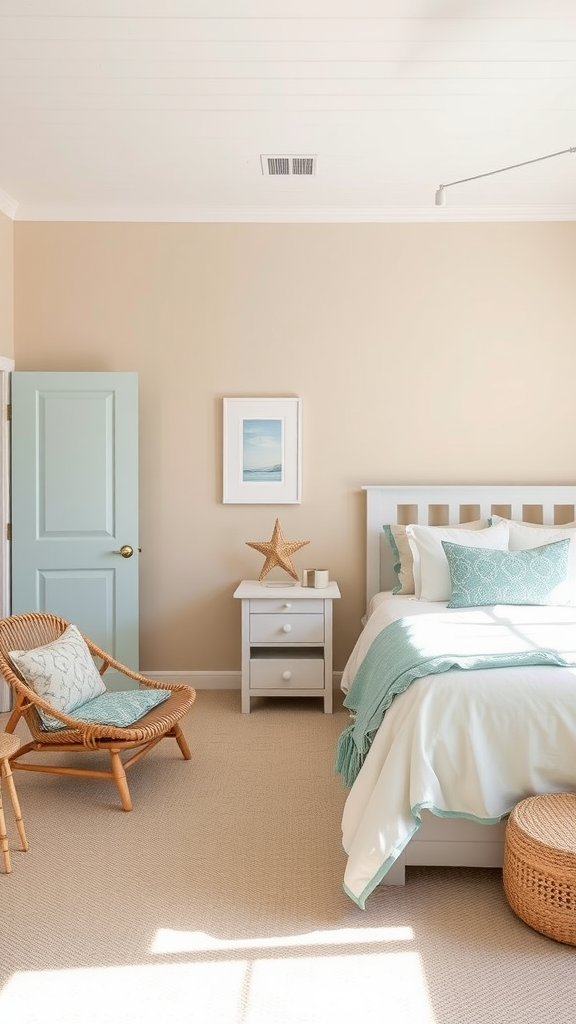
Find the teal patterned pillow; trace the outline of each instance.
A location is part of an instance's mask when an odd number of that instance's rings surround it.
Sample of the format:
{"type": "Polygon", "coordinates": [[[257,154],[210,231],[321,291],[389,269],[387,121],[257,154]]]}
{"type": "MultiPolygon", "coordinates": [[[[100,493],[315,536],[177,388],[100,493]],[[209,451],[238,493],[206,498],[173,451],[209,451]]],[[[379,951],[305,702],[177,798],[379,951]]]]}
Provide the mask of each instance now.
{"type": "Polygon", "coordinates": [[[565,539],[527,550],[513,551],[473,548],[444,541],[442,543],[448,563],[452,588],[448,608],[460,608],[504,604],[527,605],[558,605],[568,603],[568,594],[565,586],[569,571],[570,539],[565,539]]]}
{"type": "Polygon", "coordinates": [[[77,627],[71,623],[57,639],[44,646],[24,651],[9,651],[10,659],[25,681],[35,693],[60,711],[70,712],[87,701],[105,692],[106,687],[97,669],[88,647],[77,627]]]}
{"type": "MultiPolygon", "coordinates": [[[[159,689],[143,689],[139,690],[115,691],[107,691],[75,709],[73,713],[74,717],[87,722],[124,727],[132,725],[150,710],[165,700],[170,696],[171,691],[159,689]]],[[[51,716],[42,713],[41,717],[45,728],[52,731],[66,727],[62,722],[51,716]]]]}

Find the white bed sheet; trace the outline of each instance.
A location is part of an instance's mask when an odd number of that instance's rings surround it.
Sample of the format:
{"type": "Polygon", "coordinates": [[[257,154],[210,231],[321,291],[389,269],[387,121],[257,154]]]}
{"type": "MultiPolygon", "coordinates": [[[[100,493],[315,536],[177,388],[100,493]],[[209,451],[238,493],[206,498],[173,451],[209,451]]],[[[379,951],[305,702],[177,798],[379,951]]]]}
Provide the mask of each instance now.
{"type": "Polygon", "coordinates": [[[396,595],[389,591],[384,591],[375,595],[370,602],[367,614],[364,620],[363,629],[343,673],[341,684],[341,689],[347,693],[360,661],[368,647],[380,630],[386,625],[405,616],[438,612],[445,612],[447,608],[447,602],[427,602],[408,595],[396,595]]]}
{"type": "Polygon", "coordinates": [[[413,595],[396,595],[389,591],[383,591],[374,596],[370,602],[367,619],[378,609],[380,615],[384,614],[390,622],[403,616],[429,612],[437,609],[444,610],[447,606],[447,602],[429,602],[418,599],[413,595]],[[384,606],[384,613],[381,611],[384,606]]]}
{"type": "MultiPolygon", "coordinates": [[[[457,670],[417,680],[392,702],[345,804],[342,822],[343,845],[348,857],[344,880],[345,890],[361,907],[420,826],[419,811],[425,808],[440,816],[463,817],[491,824],[502,819],[521,798],[536,793],[576,790],[576,669],[551,666],[534,666],[467,671],[457,670]]],[[[346,668],[342,686],[346,691],[372,639],[388,622],[407,614],[446,612],[445,602],[426,607],[420,602],[390,594],[377,601],[346,668]]],[[[537,621],[543,616],[552,616],[563,622],[576,618],[574,608],[509,608],[505,612],[521,624],[537,621]]]]}

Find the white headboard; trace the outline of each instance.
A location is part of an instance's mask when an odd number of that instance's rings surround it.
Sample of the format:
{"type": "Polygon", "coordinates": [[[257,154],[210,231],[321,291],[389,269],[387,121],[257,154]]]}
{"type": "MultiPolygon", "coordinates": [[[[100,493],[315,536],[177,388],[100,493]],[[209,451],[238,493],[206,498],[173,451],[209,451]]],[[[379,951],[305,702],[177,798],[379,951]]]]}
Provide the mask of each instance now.
{"type": "Polygon", "coordinates": [[[392,552],[382,529],[383,525],[417,523],[435,525],[452,525],[496,514],[505,517],[527,522],[558,525],[576,520],[576,486],[554,486],[450,485],[444,486],[422,485],[409,486],[401,485],[380,486],[366,484],[361,488],[366,491],[366,570],[367,604],[378,591],[393,589],[395,581],[392,552]]]}

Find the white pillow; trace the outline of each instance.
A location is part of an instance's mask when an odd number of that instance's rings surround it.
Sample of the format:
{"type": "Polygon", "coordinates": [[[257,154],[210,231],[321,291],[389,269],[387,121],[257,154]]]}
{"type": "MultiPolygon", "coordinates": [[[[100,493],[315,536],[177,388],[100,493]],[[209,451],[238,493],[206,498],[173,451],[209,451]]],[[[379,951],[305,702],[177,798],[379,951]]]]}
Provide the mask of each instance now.
{"type": "Polygon", "coordinates": [[[106,688],[93,660],[89,649],[77,627],[71,623],[59,638],[44,646],[25,651],[10,651],[9,658],[33,691],[59,711],[72,712],[86,702],[105,692],[106,688]]]}
{"type": "MultiPolygon", "coordinates": [[[[396,584],[393,589],[392,594],[411,595],[415,593],[415,584],[413,572],[413,557],[406,531],[406,525],[393,524],[383,526],[383,530],[394,555],[394,570],[396,577],[396,584]]],[[[465,523],[459,523],[457,528],[469,530],[486,529],[489,525],[489,521],[485,518],[465,523]]]]}
{"type": "Polygon", "coordinates": [[[503,520],[484,530],[467,530],[455,527],[439,528],[412,524],[407,527],[407,532],[414,559],[415,596],[422,601],[450,601],[452,589],[448,562],[442,546],[442,541],[471,547],[498,550],[508,550],[509,528],[508,522],[503,520]]]}
{"type": "Polygon", "coordinates": [[[570,523],[563,525],[546,525],[525,523],[513,520],[507,520],[498,516],[493,516],[493,523],[507,522],[509,529],[509,551],[528,550],[565,539],[570,539],[569,569],[568,582],[569,593],[567,599],[570,604],[576,604],[576,523],[570,523]]]}

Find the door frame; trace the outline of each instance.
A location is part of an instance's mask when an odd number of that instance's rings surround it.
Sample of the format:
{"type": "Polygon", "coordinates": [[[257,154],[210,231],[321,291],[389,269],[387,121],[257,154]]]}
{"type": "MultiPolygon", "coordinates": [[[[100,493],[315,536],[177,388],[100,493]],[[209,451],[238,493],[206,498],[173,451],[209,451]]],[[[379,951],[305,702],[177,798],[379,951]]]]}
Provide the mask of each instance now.
{"type": "MultiPolygon", "coordinates": [[[[14,360],[0,355],[0,617],[7,617],[11,611],[11,552],[9,536],[9,527],[11,523],[10,480],[10,376],[15,367],[14,360]]],[[[0,713],[11,710],[11,695],[9,689],[0,677],[0,713]]]]}

